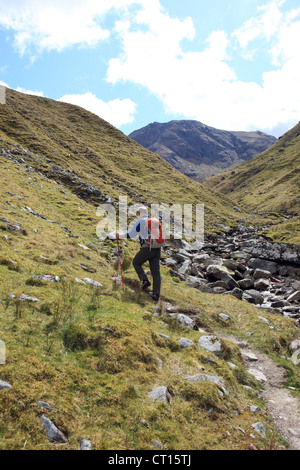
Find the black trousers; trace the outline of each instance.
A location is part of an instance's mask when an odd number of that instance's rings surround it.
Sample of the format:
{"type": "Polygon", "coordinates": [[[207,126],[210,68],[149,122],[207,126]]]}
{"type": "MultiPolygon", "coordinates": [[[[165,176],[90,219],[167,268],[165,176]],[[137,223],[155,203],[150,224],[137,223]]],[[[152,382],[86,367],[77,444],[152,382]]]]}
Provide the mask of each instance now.
{"type": "Polygon", "coordinates": [[[133,265],[136,271],[138,276],[141,281],[148,280],[148,278],[145,272],[142,267],[145,262],[149,261],[151,274],[153,279],[153,294],[159,296],[161,287],[160,265],[161,249],[159,248],[151,248],[145,247],[147,248],[141,248],[139,252],[136,255],[133,260],[133,265]]]}

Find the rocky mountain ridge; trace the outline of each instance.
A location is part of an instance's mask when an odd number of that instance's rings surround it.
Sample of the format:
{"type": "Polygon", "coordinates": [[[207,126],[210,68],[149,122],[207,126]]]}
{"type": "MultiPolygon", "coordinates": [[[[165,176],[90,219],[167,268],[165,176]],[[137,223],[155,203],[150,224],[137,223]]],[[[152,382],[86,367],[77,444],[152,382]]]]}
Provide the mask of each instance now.
{"type": "Polygon", "coordinates": [[[208,176],[212,176],[242,163],[261,153],[276,142],[276,138],[259,131],[253,132],[238,132],[215,129],[200,122],[191,120],[179,120],[166,123],[155,122],[133,132],[128,136],[147,149],[158,154],[178,170],[193,179],[198,181],[208,176]]]}

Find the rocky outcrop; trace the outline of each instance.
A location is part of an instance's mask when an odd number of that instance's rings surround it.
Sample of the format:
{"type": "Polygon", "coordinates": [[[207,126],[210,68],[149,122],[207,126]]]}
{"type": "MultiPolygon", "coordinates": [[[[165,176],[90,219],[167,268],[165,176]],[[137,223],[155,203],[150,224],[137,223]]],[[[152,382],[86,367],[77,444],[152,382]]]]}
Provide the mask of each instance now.
{"type": "Polygon", "coordinates": [[[254,227],[239,226],[239,230],[234,233],[208,236],[202,247],[192,247],[184,241],[180,241],[177,249],[169,247],[166,251],[167,259],[162,261],[168,266],[174,276],[178,276],[182,280],[187,281],[189,286],[210,293],[231,295],[265,309],[275,309],[284,315],[293,317],[297,322],[300,318],[300,246],[284,243],[273,243],[258,235],[254,227]]]}

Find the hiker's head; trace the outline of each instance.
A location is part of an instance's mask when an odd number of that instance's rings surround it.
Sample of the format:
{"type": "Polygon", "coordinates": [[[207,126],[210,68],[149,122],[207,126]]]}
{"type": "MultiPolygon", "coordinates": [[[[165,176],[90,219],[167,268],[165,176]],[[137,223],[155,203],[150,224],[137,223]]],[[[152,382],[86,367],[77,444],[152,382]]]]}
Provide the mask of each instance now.
{"type": "Polygon", "coordinates": [[[138,216],[147,216],[148,214],[148,210],[145,206],[141,206],[138,210],[137,212],[138,216]]]}

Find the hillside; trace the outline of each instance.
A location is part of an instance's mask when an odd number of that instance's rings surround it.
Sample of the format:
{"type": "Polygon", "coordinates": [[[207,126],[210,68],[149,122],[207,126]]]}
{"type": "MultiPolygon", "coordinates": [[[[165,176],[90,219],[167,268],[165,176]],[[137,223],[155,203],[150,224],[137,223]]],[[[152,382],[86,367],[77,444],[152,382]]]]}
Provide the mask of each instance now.
{"type": "Polygon", "coordinates": [[[229,263],[225,281],[256,274],[247,259],[261,254],[252,252],[266,241],[256,242],[256,229],[242,226],[244,233],[227,237],[227,231],[216,224],[216,220],[236,225],[247,214],[233,209],[231,200],[215,194],[176,171],[159,157],[148,152],[103,121],[80,108],[8,91],[8,103],[0,107],[0,317],[0,450],[74,450],[91,447],[95,450],[149,450],[156,453],[174,450],[258,450],[300,448],[300,439],[289,434],[288,428],[297,429],[297,413],[280,398],[276,410],[269,408],[278,396],[286,397],[290,404],[298,403],[300,394],[299,366],[290,359],[300,339],[298,310],[300,289],[299,268],[294,258],[273,261],[276,287],[272,300],[280,300],[281,292],[285,288],[284,307],[290,316],[283,315],[274,307],[265,309],[249,301],[236,298],[237,294],[204,277],[209,265],[229,263]],[[185,243],[168,243],[162,252],[162,299],[156,305],[147,293],[141,291],[131,261],[138,248],[138,242],[128,241],[122,243],[125,289],[121,285],[114,241],[99,241],[96,235],[97,218],[95,205],[119,197],[120,185],[131,201],[147,201],[145,194],[153,194],[156,200],[204,201],[209,207],[205,248],[188,251],[185,243]],[[289,418],[284,433],[273,415],[289,418]],[[191,278],[209,286],[207,292],[191,285],[191,278]],[[155,162],[155,176],[149,175],[148,168],[155,162]],[[266,378],[256,373],[262,367],[266,378]],[[199,262],[199,274],[194,272],[199,262]]]}
{"type": "Polygon", "coordinates": [[[152,123],[145,127],[131,133],[130,137],[146,148],[158,154],[182,173],[197,181],[201,180],[206,177],[214,175],[240,164],[252,158],[265,150],[276,142],[276,138],[258,131],[256,132],[236,132],[221,130],[202,124],[201,122],[189,120],[181,120],[165,123],[152,123]]]}
{"type": "Polygon", "coordinates": [[[293,243],[300,243],[299,222],[300,196],[300,123],[282,136],[272,147],[250,161],[238,166],[232,171],[225,172],[220,175],[209,178],[204,181],[204,185],[234,199],[242,208],[252,211],[263,213],[267,216],[274,212],[278,217],[278,223],[269,228],[265,233],[277,241],[289,241],[293,243]]]}
{"type": "MultiPolygon", "coordinates": [[[[205,205],[205,221],[207,228],[219,230],[217,226],[213,226],[218,218],[222,218],[226,225],[232,225],[237,218],[237,214],[230,200],[208,191],[178,172],[162,158],[148,151],[99,117],[79,107],[35,96],[30,96],[10,90],[6,90],[6,104],[0,106],[0,138],[15,145],[14,153],[43,174],[67,185],[74,193],[96,205],[110,198],[118,199],[120,194],[128,195],[128,203],[140,202],[149,203],[153,202],[170,204],[201,203],[205,205]],[[23,148],[32,154],[24,152],[23,148]]],[[[3,149],[9,149],[11,145],[5,144],[3,149]]]]}

